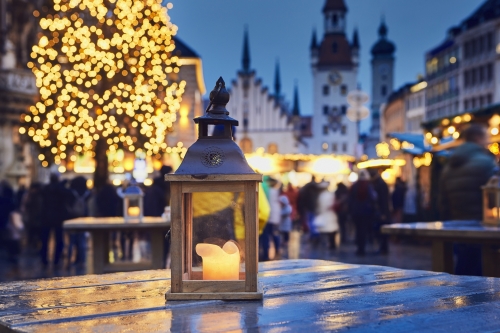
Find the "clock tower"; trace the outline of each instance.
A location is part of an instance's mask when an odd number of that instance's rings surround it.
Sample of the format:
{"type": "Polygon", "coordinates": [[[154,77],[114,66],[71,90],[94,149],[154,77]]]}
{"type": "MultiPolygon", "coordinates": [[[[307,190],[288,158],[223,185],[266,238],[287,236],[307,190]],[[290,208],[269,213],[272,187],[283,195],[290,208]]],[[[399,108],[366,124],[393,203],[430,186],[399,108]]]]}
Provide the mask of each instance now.
{"type": "Polygon", "coordinates": [[[346,37],[346,16],[348,9],[344,0],[326,0],[323,9],[323,35],[319,42],[315,30],[313,34],[310,48],[311,56],[311,64],[313,79],[313,98],[312,137],[304,140],[307,146],[303,148],[305,153],[318,154],[354,155],[358,136],[356,124],[346,119],[346,112],[348,105],[346,98],[349,91],[356,89],[359,58],[359,40],[357,31],[355,29],[351,43],[346,37]]]}
{"type": "Polygon", "coordinates": [[[371,63],[372,71],[372,80],[371,109],[372,123],[369,135],[365,143],[365,151],[369,158],[373,158],[377,157],[375,147],[377,144],[385,139],[380,137],[380,116],[381,108],[393,91],[394,81],[394,59],[395,45],[387,39],[388,30],[383,17],[380,26],[378,30],[379,38],[371,49],[372,59],[371,63]]]}

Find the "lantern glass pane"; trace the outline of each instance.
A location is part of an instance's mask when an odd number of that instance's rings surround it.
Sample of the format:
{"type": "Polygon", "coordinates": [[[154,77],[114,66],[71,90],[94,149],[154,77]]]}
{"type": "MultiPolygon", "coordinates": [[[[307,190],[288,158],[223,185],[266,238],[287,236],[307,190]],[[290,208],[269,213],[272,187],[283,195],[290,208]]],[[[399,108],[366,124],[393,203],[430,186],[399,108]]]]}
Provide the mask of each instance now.
{"type": "Polygon", "coordinates": [[[191,194],[190,212],[185,217],[193,222],[186,224],[187,228],[192,229],[185,234],[192,236],[192,241],[186,240],[186,271],[189,280],[245,280],[245,258],[244,253],[245,249],[244,240],[245,235],[244,208],[244,193],[236,192],[197,192],[191,194]]]}
{"type": "Polygon", "coordinates": [[[133,217],[138,217],[140,214],[140,203],[139,205],[140,198],[134,197],[130,198],[128,198],[128,205],[127,210],[128,216],[133,217]]]}

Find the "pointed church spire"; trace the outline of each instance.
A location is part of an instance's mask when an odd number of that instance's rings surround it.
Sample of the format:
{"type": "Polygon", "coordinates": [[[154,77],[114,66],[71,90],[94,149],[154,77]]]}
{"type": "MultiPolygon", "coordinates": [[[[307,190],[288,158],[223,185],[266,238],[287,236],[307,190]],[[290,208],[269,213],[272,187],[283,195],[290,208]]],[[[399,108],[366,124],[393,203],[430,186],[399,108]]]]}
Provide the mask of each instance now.
{"type": "Polygon", "coordinates": [[[292,115],[295,116],[300,116],[299,99],[298,91],[298,87],[297,83],[295,83],[294,96],[293,106],[292,111],[292,115]]]}
{"type": "Polygon", "coordinates": [[[312,37],[311,42],[310,49],[316,49],[318,46],[316,33],[316,29],[313,29],[312,37]]]}
{"type": "Polygon", "coordinates": [[[248,33],[248,29],[249,28],[245,27],[244,38],[243,52],[242,61],[242,67],[244,72],[249,72],[250,70],[250,55],[249,46],[248,33]]]}
{"type": "Polygon", "coordinates": [[[359,49],[360,46],[359,43],[358,29],[356,28],[355,28],[353,33],[352,46],[353,48],[358,49],[359,49]]]}
{"type": "Polygon", "coordinates": [[[281,84],[280,73],[279,60],[276,61],[275,74],[274,87],[275,91],[275,95],[278,99],[280,97],[281,93],[281,84]]]}
{"type": "Polygon", "coordinates": [[[378,31],[380,38],[385,38],[387,35],[388,30],[386,25],[385,22],[385,18],[382,14],[381,23],[379,27],[378,31]]]}

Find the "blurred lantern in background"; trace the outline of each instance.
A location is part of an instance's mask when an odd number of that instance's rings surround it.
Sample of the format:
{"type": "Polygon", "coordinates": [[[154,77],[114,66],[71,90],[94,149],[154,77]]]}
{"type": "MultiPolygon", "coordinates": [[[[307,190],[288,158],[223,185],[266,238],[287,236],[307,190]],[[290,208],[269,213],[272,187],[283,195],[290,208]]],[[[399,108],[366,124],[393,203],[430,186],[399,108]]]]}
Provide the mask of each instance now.
{"type": "Polygon", "coordinates": [[[484,223],[489,224],[496,225],[500,225],[500,178],[497,174],[490,179],[486,185],[482,187],[483,193],[483,217],[484,223]]]}
{"type": "Polygon", "coordinates": [[[142,222],[143,218],[143,198],[144,194],[140,187],[134,181],[122,192],[123,200],[123,211],[125,222],[137,221],[142,222]]]}

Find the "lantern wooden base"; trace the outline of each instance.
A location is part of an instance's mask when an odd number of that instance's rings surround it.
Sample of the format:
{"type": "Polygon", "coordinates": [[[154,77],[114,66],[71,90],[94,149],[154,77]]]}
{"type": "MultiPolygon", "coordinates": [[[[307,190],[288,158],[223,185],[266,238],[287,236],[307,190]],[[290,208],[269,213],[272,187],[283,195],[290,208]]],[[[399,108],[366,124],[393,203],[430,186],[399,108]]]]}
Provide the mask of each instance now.
{"type": "Polygon", "coordinates": [[[260,287],[258,292],[224,292],[202,293],[171,293],[169,290],[165,295],[166,301],[171,301],[194,300],[242,300],[263,300],[263,293],[260,287]]]}

